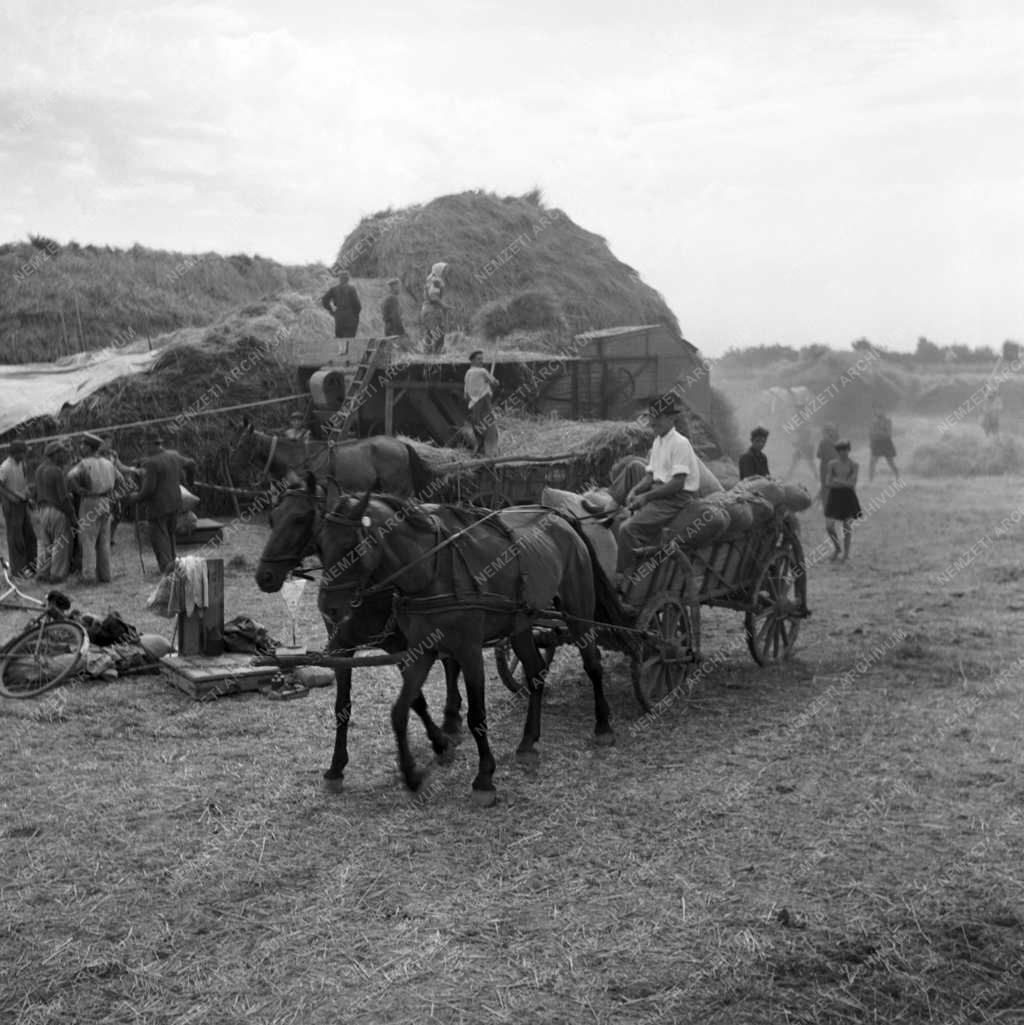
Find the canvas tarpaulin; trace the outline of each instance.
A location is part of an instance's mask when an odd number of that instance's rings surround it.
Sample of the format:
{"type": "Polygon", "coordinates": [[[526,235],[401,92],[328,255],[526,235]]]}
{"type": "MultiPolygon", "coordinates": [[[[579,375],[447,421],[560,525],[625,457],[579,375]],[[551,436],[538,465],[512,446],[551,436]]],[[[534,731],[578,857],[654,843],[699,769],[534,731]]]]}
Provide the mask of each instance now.
{"type": "Polygon", "coordinates": [[[41,415],[57,415],[64,406],[77,404],[89,395],[116,379],[149,371],[160,352],[132,347],[113,347],[75,354],[53,363],[37,363],[0,365],[0,435],[21,423],[41,415]]]}

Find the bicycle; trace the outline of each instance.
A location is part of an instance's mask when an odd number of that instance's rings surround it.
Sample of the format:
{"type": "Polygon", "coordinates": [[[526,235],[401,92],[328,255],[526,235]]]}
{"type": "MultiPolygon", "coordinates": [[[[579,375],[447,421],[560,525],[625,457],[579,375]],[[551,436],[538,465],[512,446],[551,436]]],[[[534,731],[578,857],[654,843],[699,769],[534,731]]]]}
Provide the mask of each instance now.
{"type": "Polygon", "coordinates": [[[0,695],[14,699],[23,699],[36,697],[57,686],[80,671],[85,665],[90,642],[85,627],[65,615],[71,607],[71,600],[58,590],[47,592],[44,610],[20,634],[0,648],[0,695]]]}

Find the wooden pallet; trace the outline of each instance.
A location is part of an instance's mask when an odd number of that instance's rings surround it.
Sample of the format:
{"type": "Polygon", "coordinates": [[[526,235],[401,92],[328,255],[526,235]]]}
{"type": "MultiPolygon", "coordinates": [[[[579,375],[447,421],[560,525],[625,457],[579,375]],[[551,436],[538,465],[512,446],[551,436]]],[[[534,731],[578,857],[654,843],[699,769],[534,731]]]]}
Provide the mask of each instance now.
{"type": "Polygon", "coordinates": [[[270,681],[279,670],[276,666],[253,666],[253,655],[240,653],[226,653],[218,656],[189,655],[167,656],[161,660],[161,666],[168,670],[172,681],[177,687],[197,700],[210,700],[216,697],[258,690],[264,684],[270,681]]]}

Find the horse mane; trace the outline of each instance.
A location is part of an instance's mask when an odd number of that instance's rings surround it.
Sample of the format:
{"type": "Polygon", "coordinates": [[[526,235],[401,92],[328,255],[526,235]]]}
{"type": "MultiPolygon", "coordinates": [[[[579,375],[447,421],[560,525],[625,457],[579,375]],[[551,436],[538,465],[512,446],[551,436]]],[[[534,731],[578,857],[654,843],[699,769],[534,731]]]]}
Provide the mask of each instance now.
{"type": "Polygon", "coordinates": [[[420,455],[418,451],[412,444],[404,442],[408,455],[412,491],[413,495],[418,496],[428,489],[434,482],[436,475],[427,465],[420,455]]]}

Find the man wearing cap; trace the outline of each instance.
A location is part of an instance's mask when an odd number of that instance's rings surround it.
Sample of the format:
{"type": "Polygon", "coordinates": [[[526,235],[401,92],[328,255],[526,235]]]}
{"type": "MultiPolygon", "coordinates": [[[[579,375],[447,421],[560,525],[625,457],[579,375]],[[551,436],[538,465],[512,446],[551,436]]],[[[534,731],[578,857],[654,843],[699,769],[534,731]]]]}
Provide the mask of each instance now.
{"type": "Polygon", "coordinates": [[[304,418],[301,412],[296,411],[291,414],[289,418],[289,426],[284,432],[283,436],[288,439],[304,442],[310,440],[310,431],[304,427],[304,418]]]}
{"type": "Polygon", "coordinates": [[[181,487],[185,469],[184,458],[176,451],[164,449],[160,432],[150,430],[145,436],[147,456],[142,463],[143,479],[140,491],[129,499],[144,504],[151,545],[161,572],[165,573],[174,567],[176,556],[175,533],[176,520],[181,508],[181,487]]]}
{"type": "Polygon", "coordinates": [[[769,476],[769,468],[767,458],[763,451],[770,432],[766,428],[758,426],[750,433],[750,448],[739,457],[739,476],[741,480],[754,476],[769,476]]]}
{"type": "Polygon", "coordinates": [[[361,304],[355,287],[351,285],[348,272],[341,269],[338,274],[338,283],[330,288],[321,298],[321,306],[334,317],[336,338],[351,338],[356,336],[361,310],[361,304]]]}
{"type": "Polygon", "coordinates": [[[64,468],[68,453],[61,441],[51,441],[45,448],[43,461],[34,474],[38,534],[42,549],[38,561],[37,582],[60,583],[68,578],[73,540],[72,528],[76,521],[75,511],[68,489],[64,468]]]}
{"type": "Polygon", "coordinates": [[[398,278],[392,278],[387,283],[389,291],[381,305],[381,311],[384,327],[384,336],[389,337],[405,336],[406,332],[401,314],[399,298],[400,283],[398,278]]]}
{"type": "Polygon", "coordinates": [[[627,591],[635,562],[637,548],[659,544],[663,527],[668,526],[684,506],[697,497],[700,481],[698,457],[688,439],[677,430],[676,423],[682,414],[677,401],[672,395],[652,402],[649,411],[650,423],[656,435],[644,476],[626,495],[626,504],[632,515],[620,526],[617,571],[620,590],[627,591]]]}
{"type": "Polygon", "coordinates": [[[25,465],[27,446],[20,438],[10,443],[9,455],[0,464],[0,503],[7,532],[8,559],[13,577],[30,577],[34,571],[37,552],[37,541],[29,513],[29,499],[27,471],[25,465]]]}
{"type": "Polygon", "coordinates": [[[68,483],[71,491],[81,496],[78,518],[82,553],[81,578],[83,582],[109,583],[111,576],[110,543],[112,496],[116,488],[124,489],[124,480],[110,459],[99,454],[104,441],[96,435],[86,434],[82,441],[82,459],[68,472],[68,483]]]}

